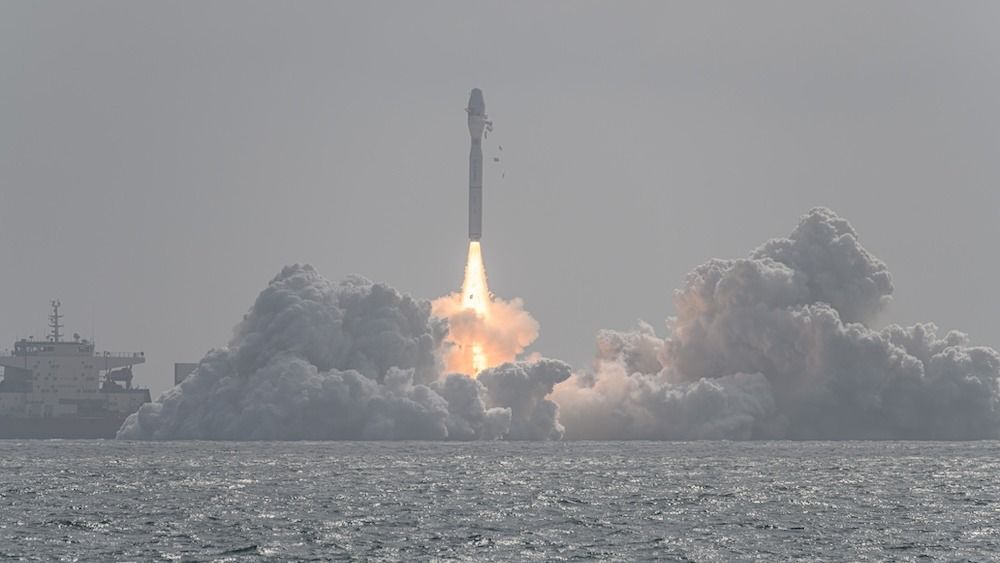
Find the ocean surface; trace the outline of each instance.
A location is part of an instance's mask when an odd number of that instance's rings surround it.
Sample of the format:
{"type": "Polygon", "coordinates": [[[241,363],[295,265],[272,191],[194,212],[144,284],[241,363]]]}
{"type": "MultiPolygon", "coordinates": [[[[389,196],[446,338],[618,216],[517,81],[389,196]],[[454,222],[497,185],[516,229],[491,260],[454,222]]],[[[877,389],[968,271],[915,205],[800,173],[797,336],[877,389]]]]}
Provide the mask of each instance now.
{"type": "Polygon", "coordinates": [[[647,560],[710,561],[846,560],[981,561],[1000,559],[1000,443],[853,442],[535,443],[252,443],[69,441],[0,441],[0,560],[150,561],[423,560],[647,560]]]}

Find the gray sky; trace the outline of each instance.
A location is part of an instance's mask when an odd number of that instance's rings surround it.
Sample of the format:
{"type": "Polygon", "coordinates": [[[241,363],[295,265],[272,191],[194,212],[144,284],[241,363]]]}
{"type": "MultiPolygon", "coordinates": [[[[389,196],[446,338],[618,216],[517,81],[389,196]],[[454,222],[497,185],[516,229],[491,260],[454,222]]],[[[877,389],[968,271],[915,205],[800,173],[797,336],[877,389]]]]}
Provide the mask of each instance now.
{"type": "Polygon", "coordinates": [[[466,248],[468,134],[463,110],[471,87],[482,87],[497,133],[486,144],[484,248],[492,290],[505,298],[520,296],[542,327],[534,350],[581,365],[589,360],[598,328],[628,328],[640,317],[660,328],[672,311],[671,294],[690,269],[711,257],[741,257],[769,237],[786,235],[809,207],[827,205],[853,222],[867,248],[888,263],[897,295],[883,322],[928,321],[969,332],[978,344],[1000,345],[996,292],[1000,230],[1000,5],[994,2],[756,3],[422,2],[292,3],[6,2],[0,8],[0,346],[8,348],[17,336],[43,335],[49,298],[61,297],[70,333],[95,334],[100,348],[145,351],[150,361],[137,374],[157,394],[171,383],[173,361],[196,361],[211,347],[227,344],[233,326],[283,264],[308,261],[333,280],[354,272],[430,299],[460,286],[466,248]],[[495,142],[504,146],[502,163],[492,164],[495,142]]]}

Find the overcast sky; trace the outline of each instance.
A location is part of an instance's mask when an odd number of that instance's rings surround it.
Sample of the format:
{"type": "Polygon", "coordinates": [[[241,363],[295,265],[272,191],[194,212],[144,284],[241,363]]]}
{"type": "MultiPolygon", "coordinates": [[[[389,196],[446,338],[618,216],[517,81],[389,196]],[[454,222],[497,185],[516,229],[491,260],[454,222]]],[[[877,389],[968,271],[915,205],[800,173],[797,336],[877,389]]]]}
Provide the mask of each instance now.
{"type": "Polygon", "coordinates": [[[173,361],[196,361],[211,347],[224,345],[257,294],[285,263],[310,262],[332,280],[354,272],[428,299],[460,287],[466,249],[468,138],[464,109],[470,88],[481,87],[496,131],[486,143],[484,250],[492,289],[505,298],[520,296],[542,327],[534,351],[585,366],[598,328],[628,328],[644,318],[660,330],[673,309],[670,295],[693,267],[712,257],[743,257],[766,238],[786,235],[809,207],[827,205],[853,222],[867,248],[887,262],[896,284],[896,296],[881,322],[928,321],[969,332],[977,343],[1000,346],[996,281],[1000,270],[1000,4],[994,2],[756,3],[358,2],[5,2],[0,5],[0,345],[7,349],[18,336],[43,335],[49,299],[61,297],[69,331],[97,337],[99,349],[145,352],[150,361],[136,375],[157,394],[171,385],[173,361]]]}

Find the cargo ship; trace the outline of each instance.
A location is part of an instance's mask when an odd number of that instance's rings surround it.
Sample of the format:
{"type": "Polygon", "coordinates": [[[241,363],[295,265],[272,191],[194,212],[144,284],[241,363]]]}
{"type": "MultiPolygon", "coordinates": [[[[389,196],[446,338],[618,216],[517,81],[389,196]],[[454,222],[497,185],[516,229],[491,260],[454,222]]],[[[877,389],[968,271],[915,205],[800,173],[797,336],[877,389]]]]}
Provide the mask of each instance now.
{"type": "Polygon", "coordinates": [[[0,366],[4,370],[0,382],[0,439],[85,439],[114,438],[125,418],[151,400],[149,389],[133,387],[133,367],[146,361],[143,353],[115,354],[108,352],[95,352],[95,343],[74,334],[72,340],[63,340],[60,301],[53,301],[49,322],[50,333],[45,340],[21,339],[16,341],[12,350],[0,353],[0,366]]]}

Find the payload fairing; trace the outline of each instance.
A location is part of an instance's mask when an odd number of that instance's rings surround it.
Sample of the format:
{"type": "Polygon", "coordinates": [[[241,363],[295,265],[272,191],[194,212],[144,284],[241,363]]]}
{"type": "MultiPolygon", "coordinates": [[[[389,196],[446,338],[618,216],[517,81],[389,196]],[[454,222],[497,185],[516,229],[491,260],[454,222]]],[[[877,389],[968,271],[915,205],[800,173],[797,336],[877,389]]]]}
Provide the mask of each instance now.
{"type": "Polygon", "coordinates": [[[489,126],[485,109],[485,104],[482,91],[477,88],[471,91],[468,107],[466,109],[468,116],[468,125],[471,138],[471,145],[469,167],[469,241],[479,241],[482,236],[482,200],[483,178],[482,138],[485,129],[489,126]]]}

